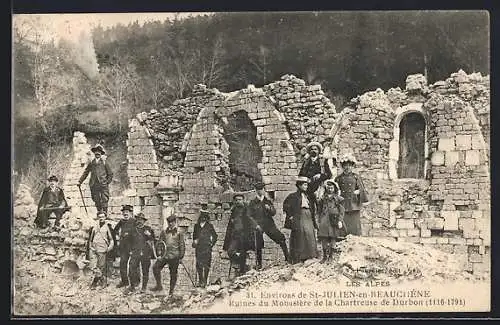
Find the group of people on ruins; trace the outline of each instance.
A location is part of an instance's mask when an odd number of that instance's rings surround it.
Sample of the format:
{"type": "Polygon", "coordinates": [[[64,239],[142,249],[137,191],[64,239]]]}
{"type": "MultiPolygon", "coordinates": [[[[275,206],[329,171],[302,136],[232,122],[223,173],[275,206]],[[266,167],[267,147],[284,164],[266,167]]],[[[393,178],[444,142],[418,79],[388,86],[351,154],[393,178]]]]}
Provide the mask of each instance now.
{"type": "MultiPolygon", "coordinates": [[[[281,247],[286,262],[297,263],[317,257],[317,240],[321,243],[323,254],[321,262],[326,262],[332,259],[335,243],[349,234],[361,235],[360,210],[363,203],[368,202],[367,192],[359,175],[351,171],[357,160],[351,155],[343,156],[339,161],[343,172],[334,179],[328,161],[319,154],[324,150],[319,142],[310,142],[306,148],[307,154],[296,179],[296,191],[289,194],[285,199],[282,206],[285,217],[283,228],[290,230],[289,248],[285,236],[275,223],[276,208],[265,189],[266,184],[260,182],[254,183],[255,197],[247,203],[243,193],[235,193],[222,248],[227,252],[230,262],[230,272],[234,268],[238,276],[248,271],[247,259],[249,250],[255,252],[256,269],[262,269],[264,234],[281,247]]],[[[103,157],[105,153],[100,144],[92,149],[95,157],[86,167],[78,182],[79,188],[90,173],[90,191],[97,210],[96,224],[90,229],[87,245],[87,255],[95,274],[90,287],[107,286],[108,265],[119,256],[120,280],[117,288],[126,287],[125,293],[134,292],[142,280],[141,292],[147,289],[151,260],[155,259],[152,270],[156,284],[151,290],[158,291],[163,289],[161,274],[163,268],[168,265],[170,276],[169,295],[173,294],[177,281],[178,269],[186,251],[183,231],[178,229],[175,214],[167,217],[167,227],[161,231],[158,238],[147,223],[148,217],[141,212],[134,216],[132,205],[122,206],[122,217],[113,228],[108,218],[109,185],[114,175],[103,157]]],[[[201,208],[198,220],[194,226],[192,246],[195,250],[198,286],[206,287],[212,263],[212,249],[219,238],[210,220],[210,211],[201,208]]],[[[59,225],[61,217],[69,208],[62,190],[57,184],[57,177],[51,176],[41,198],[35,223],[42,228],[47,227],[49,215],[53,212],[56,217],[55,225],[59,225]]]]}

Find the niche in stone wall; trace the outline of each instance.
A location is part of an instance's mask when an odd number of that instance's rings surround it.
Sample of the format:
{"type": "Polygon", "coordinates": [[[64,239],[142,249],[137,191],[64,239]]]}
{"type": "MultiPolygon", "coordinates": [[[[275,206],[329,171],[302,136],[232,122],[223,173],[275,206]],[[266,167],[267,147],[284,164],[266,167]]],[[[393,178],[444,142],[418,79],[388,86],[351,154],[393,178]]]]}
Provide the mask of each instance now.
{"type": "Polygon", "coordinates": [[[420,113],[412,112],[405,115],[401,120],[399,127],[399,148],[398,171],[398,178],[407,178],[420,179],[425,177],[425,132],[426,125],[424,117],[420,113]]]}
{"type": "Polygon", "coordinates": [[[262,151],[256,138],[257,133],[257,129],[249,117],[246,111],[242,110],[231,113],[227,118],[227,123],[224,123],[224,137],[229,147],[229,164],[231,177],[229,182],[234,191],[244,191],[251,190],[255,181],[262,181],[262,176],[258,164],[262,162],[262,151]]]}

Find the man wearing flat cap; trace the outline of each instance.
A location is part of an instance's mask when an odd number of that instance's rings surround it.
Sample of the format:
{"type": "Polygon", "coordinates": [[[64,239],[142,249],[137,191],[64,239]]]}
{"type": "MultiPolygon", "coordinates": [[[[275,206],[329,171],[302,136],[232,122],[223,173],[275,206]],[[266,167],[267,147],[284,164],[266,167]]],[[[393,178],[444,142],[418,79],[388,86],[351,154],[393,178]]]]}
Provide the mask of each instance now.
{"type": "Polygon", "coordinates": [[[256,193],[256,197],[249,202],[247,213],[252,227],[253,239],[252,245],[256,252],[256,259],[257,269],[262,268],[262,251],[264,244],[263,234],[265,233],[268,237],[280,246],[284,255],[285,261],[289,261],[288,250],[284,234],[276,227],[273,217],[276,213],[276,210],[271,201],[267,196],[264,188],[265,184],[261,182],[257,182],[254,186],[256,193]]]}
{"type": "Polygon", "coordinates": [[[352,169],[356,163],[355,156],[348,154],[340,158],[340,162],[342,169],[342,173],[335,178],[335,182],[337,182],[341,191],[340,195],[344,198],[343,203],[345,210],[344,220],[347,233],[360,236],[361,234],[361,226],[360,215],[361,205],[369,201],[367,193],[361,178],[358,174],[354,173],[352,169]]]}
{"type": "Polygon", "coordinates": [[[307,154],[305,159],[303,163],[298,176],[303,176],[309,178],[310,182],[309,182],[307,190],[307,194],[314,200],[314,194],[318,189],[321,184],[327,179],[332,178],[332,173],[326,158],[321,156],[320,154],[323,150],[323,146],[318,142],[311,142],[306,146],[307,154]]]}
{"type": "Polygon", "coordinates": [[[107,214],[109,197],[109,185],[112,181],[113,175],[112,171],[109,165],[102,156],[106,154],[104,150],[99,144],[91,149],[95,156],[95,158],[88,164],[78,182],[78,187],[80,187],[90,173],[90,179],[89,184],[91,193],[91,197],[95,204],[97,211],[103,211],[107,214]]]}
{"type": "Polygon", "coordinates": [[[117,285],[117,289],[118,288],[124,287],[129,285],[128,262],[132,251],[133,239],[133,235],[135,232],[136,220],[133,216],[133,207],[130,205],[123,205],[121,210],[122,212],[122,217],[115,226],[114,231],[115,234],[119,234],[118,236],[119,240],[118,240],[120,263],[120,272],[121,282],[117,285]]]}
{"type": "Polygon", "coordinates": [[[62,216],[69,208],[62,189],[58,185],[58,178],[55,176],[50,176],[48,179],[49,185],[45,187],[42,193],[40,200],[38,204],[37,215],[34,221],[37,227],[41,228],[45,228],[49,226],[49,218],[52,212],[56,218],[54,225],[55,229],[59,227],[60,220],[62,216]]]}
{"type": "Polygon", "coordinates": [[[151,227],[145,224],[148,218],[146,217],[144,213],[140,212],[136,216],[135,228],[132,233],[131,240],[132,243],[130,260],[129,264],[130,284],[125,293],[135,292],[135,287],[140,283],[139,265],[142,272],[142,284],[141,293],[146,291],[149,278],[149,271],[151,264],[151,259],[154,259],[153,247],[151,243],[154,239],[154,233],[151,227]]]}
{"type": "Polygon", "coordinates": [[[185,254],[185,249],[184,234],[178,230],[177,223],[175,215],[170,215],[167,219],[168,225],[167,229],[161,231],[159,238],[165,243],[165,254],[157,259],[153,266],[153,274],[156,281],[156,286],[150,290],[155,291],[163,290],[161,275],[162,269],[168,264],[170,276],[169,296],[172,296],[176,285],[179,265],[185,254]]]}

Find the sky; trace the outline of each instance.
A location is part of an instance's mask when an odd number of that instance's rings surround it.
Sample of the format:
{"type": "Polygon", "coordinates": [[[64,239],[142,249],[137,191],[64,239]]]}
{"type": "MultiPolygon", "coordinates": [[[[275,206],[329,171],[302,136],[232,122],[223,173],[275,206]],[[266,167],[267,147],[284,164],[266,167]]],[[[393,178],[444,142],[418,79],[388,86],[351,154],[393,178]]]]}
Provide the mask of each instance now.
{"type": "Polygon", "coordinates": [[[206,12],[199,13],[195,12],[189,12],[175,13],[107,13],[71,14],[26,14],[14,15],[14,22],[19,19],[30,18],[38,18],[46,31],[46,35],[52,35],[58,38],[64,38],[75,41],[82,31],[88,34],[92,28],[100,24],[103,27],[110,27],[120,23],[125,25],[137,21],[142,25],[144,22],[157,20],[162,21],[169,19],[173,19],[177,14],[179,19],[188,18],[186,17],[207,14],[211,14],[206,12]]]}

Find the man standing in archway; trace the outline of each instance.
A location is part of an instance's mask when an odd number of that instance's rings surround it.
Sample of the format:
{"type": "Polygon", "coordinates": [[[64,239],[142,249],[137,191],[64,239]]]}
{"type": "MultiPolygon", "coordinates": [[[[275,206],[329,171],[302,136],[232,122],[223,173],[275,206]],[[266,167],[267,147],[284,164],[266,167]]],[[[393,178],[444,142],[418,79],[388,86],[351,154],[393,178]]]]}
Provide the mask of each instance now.
{"type": "Polygon", "coordinates": [[[90,150],[94,153],[95,157],[87,166],[79,180],[78,185],[79,188],[90,172],[90,179],[89,183],[92,199],[94,202],[98,212],[104,211],[107,215],[109,196],[109,184],[111,183],[113,176],[112,170],[103,157],[105,152],[101,145],[98,145],[90,150]]]}

